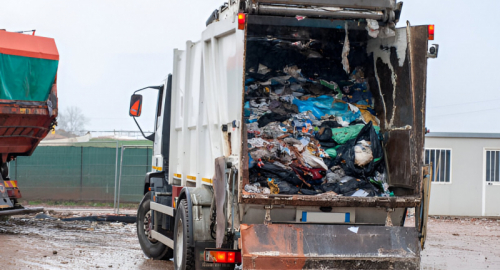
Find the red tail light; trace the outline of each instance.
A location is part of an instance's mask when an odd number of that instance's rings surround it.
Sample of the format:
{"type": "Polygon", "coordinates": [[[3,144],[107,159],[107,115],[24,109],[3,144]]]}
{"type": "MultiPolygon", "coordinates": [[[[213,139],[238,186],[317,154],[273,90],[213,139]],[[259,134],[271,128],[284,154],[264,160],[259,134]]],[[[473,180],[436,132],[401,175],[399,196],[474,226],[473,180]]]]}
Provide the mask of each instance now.
{"type": "Polygon", "coordinates": [[[428,25],[428,28],[429,40],[434,40],[434,38],[435,26],[433,25],[428,25]]]}
{"type": "Polygon", "coordinates": [[[240,251],[232,250],[221,250],[207,249],[209,250],[205,250],[204,256],[205,258],[205,262],[216,263],[226,263],[228,264],[241,263],[241,253],[240,251]]]}
{"type": "Polygon", "coordinates": [[[239,30],[243,30],[245,29],[246,15],[245,13],[238,13],[238,28],[239,30]]]}
{"type": "Polygon", "coordinates": [[[235,263],[235,252],[228,252],[227,257],[227,262],[231,263],[235,263]]]}
{"type": "Polygon", "coordinates": [[[228,260],[226,260],[226,256],[227,252],[222,251],[218,251],[216,254],[216,262],[220,263],[224,263],[228,260]]]}

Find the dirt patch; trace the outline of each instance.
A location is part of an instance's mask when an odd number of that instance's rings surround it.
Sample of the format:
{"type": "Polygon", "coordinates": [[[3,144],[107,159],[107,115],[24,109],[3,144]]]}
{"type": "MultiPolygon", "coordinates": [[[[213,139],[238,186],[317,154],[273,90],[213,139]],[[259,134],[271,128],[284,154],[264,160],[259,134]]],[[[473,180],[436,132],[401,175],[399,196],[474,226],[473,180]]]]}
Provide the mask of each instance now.
{"type": "Polygon", "coordinates": [[[35,220],[33,216],[28,217],[16,217],[4,222],[0,222],[0,259],[3,269],[92,269],[100,268],[115,269],[173,269],[172,262],[168,261],[156,261],[150,260],[144,256],[137,241],[135,224],[110,223],[82,221],[65,222],[58,220],[35,220]]]}
{"type": "MultiPolygon", "coordinates": [[[[430,218],[428,225],[428,236],[425,248],[422,254],[422,263],[423,269],[500,269],[500,220],[492,219],[462,218],[430,218]]],[[[412,219],[407,222],[414,222],[412,219]]]]}

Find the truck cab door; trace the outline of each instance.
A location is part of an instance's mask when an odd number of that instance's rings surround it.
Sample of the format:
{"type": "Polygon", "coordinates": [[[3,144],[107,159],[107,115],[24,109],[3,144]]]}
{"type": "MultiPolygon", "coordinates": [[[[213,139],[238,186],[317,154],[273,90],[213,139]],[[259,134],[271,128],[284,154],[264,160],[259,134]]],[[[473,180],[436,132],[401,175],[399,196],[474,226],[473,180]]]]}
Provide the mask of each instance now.
{"type": "Polygon", "coordinates": [[[168,172],[168,160],[170,145],[171,102],[172,90],[172,76],[170,73],[164,85],[160,90],[158,96],[157,110],[156,114],[155,125],[155,136],[153,152],[153,159],[152,164],[153,170],[160,171],[168,172]]]}

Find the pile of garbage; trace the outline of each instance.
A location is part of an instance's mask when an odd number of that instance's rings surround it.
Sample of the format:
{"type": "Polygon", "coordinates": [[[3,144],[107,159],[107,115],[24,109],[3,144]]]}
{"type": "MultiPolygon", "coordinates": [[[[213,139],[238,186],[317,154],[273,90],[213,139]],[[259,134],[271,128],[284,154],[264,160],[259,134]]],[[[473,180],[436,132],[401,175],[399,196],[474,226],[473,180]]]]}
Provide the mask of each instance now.
{"type": "MultiPolygon", "coordinates": [[[[364,68],[360,66],[349,72],[349,60],[342,53],[335,57],[335,49],[329,50],[322,42],[312,41],[305,43],[272,39],[252,38],[248,40],[247,53],[244,113],[248,135],[249,177],[251,182],[244,187],[247,192],[269,194],[291,194],[314,195],[326,193],[347,196],[390,196],[386,179],[384,154],[380,140],[380,123],[374,110],[374,101],[364,74],[364,68]]],[[[339,48],[345,52],[346,48],[339,48]]]]}

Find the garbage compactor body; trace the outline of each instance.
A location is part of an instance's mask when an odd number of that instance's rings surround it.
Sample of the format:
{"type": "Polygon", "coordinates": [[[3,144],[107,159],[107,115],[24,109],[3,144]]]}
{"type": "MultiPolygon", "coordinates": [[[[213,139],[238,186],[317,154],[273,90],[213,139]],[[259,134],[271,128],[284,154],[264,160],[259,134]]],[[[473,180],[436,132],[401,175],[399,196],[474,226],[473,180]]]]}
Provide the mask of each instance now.
{"type": "Polygon", "coordinates": [[[8,163],[20,156],[30,156],[43,138],[47,136],[48,132],[54,128],[58,111],[56,77],[59,59],[58,51],[54,40],[50,38],[11,32],[0,30],[0,163],[2,179],[0,183],[0,193],[4,200],[0,200],[0,208],[9,208],[14,207],[17,199],[21,198],[21,194],[17,186],[17,181],[10,180],[8,168],[8,163]]]}
{"type": "MultiPolygon", "coordinates": [[[[429,190],[429,170],[423,159],[425,124],[426,80],[429,36],[428,26],[409,26],[394,28],[395,19],[383,19],[386,11],[390,11],[392,1],[373,1],[374,8],[348,6],[348,1],[330,1],[341,6],[337,10],[333,7],[303,9],[312,1],[254,1],[249,9],[243,2],[239,4],[228,4],[215,11],[209,19],[199,41],[187,41],[185,49],[174,49],[173,72],[159,89],[156,120],[152,171],[145,176],[144,196],[138,215],[138,237],[145,254],[154,258],[173,256],[175,269],[229,269],[240,263],[246,269],[418,269],[425,236],[429,190]],[[406,209],[415,207],[419,213],[413,226],[405,226],[406,209]],[[166,253],[157,253],[152,247],[156,240],[163,244],[166,253]],[[360,148],[365,152],[365,160],[354,159],[360,148]],[[332,131],[324,141],[320,137],[322,130],[332,131]],[[321,151],[328,148],[328,153],[338,152],[337,156],[326,156],[321,151]],[[336,180],[334,175],[341,170],[343,175],[336,180]]],[[[316,1],[320,5],[329,5],[327,1],[316,1]]]]}

